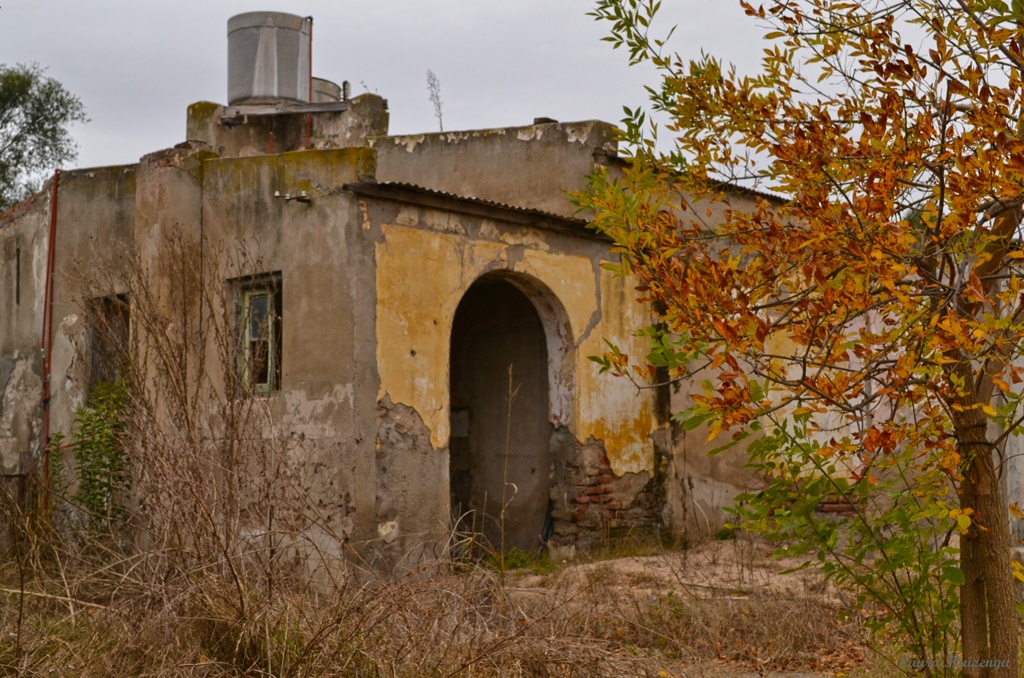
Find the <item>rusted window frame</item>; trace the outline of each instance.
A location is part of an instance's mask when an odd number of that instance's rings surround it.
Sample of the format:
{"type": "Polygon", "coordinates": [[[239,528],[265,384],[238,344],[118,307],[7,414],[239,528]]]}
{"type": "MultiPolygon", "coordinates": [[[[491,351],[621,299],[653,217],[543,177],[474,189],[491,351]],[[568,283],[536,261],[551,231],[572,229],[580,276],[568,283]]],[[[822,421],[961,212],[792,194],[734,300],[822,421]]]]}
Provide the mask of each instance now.
{"type": "Polygon", "coordinates": [[[283,285],[280,271],[234,280],[238,346],[237,365],[240,389],[244,394],[265,395],[281,390],[282,374],[283,320],[283,285]],[[261,370],[266,378],[254,382],[254,359],[258,345],[265,342],[266,366],[261,370]],[[253,324],[253,303],[261,297],[266,298],[265,318],[257,329],[253,324]]]}

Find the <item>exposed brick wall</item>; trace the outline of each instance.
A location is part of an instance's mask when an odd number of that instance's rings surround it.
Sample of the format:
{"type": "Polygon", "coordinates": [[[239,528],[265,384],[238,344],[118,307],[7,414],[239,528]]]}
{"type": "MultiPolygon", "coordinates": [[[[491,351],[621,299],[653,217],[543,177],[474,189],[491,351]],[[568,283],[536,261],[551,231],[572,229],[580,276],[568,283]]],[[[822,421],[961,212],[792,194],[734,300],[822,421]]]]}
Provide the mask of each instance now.
{"type": "Polygon", "coordinates": [[[576,447],[575,454],[562,462],[556,470],[555,486],[562,495],[556,503],[553,513],[554,533],[551,542],[558,546],[572,544],[586,545],[628,533],[659,533],[661,525],[661,500],[656,481],[647,471],[617,476],[612,471],[603,443],[592,439],[576,447]]]}

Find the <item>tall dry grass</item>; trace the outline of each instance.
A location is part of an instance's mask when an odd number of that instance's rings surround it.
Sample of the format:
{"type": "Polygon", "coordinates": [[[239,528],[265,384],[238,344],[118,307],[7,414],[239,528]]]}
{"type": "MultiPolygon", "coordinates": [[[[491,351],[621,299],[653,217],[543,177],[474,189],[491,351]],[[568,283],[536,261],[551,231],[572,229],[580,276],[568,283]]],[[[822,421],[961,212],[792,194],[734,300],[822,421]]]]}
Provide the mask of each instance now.
{"type": "MultiPolygon", "coordinates": [[[[772,596],[694,596],[666,581],[656,592],[614,572],[568,565],[543,575],[512,574],[477,563],[430,562],[382,578],[351,550],[344,535],[334,533],[307,492],[301,447],[276,431],[261,399],[248,397],[239,379],[235,307],[227,281],[263,271],[258,256],[202,251],[197,241],[181,234],[167,237],[161,257],[148,261],[121,254],[103,266],[92,260],[82,281],[84,309],[90,299],[120,295],[130,298],[132,331],[123,372],[127,396],[118,442],[128,453],[132,483],[110,499],[128,508],[126,521],[90,521],[75,496],[74,480],[49,490],[49,501],[22,505],[6,492],[0,498],[0,512],[11,533],[0,566],[0,674],[34,676],[596,676],[723,675],[730,661],[758,669],[810,665],[830,649],[849,643],[835,607],[823,601],[772,596]]],[[[51,466],[74,476],[71,464],[55,453],[51,466]]],[[[91,341],[103,339],[101,325],[91,341]]]]}
{"type": "MultiPolygon", "coordinates": [[[[96,552],[94,559],[60,564],[54,555],[35,563],[23,597],[9,586],[5,602],[25,601],[18,642],[0,646],[0,668],[17,675],[160,676],[584,676],[735,675],[729,671],[829,669],[829,657],[850,647],[850,629],[842,624],[839,610],[819,600],[762,593],[738,597],[726,591],[704,597],[667,585],[652,595],[650,582],[638,587],[633,578],[614,571],[567,566],[545,575],[511,574],[503,584],[497,571],[475,564],[456,569],[439,562],[386,581],[353,569],[341,574],[329,590],[319,590],[294,580],[267,590],[264,569],[252,560],[236,559],[234,574],[198,566],[162,583],[152,577],[151,561],[168,557],[156,552],[125,555],[96,552]]],[[[0,632],[6,636],[16,631],[18,605],[0,606],[0,632]]],[[[10,565],[2,573],[4,582],[17,579],[10,565]]]]}

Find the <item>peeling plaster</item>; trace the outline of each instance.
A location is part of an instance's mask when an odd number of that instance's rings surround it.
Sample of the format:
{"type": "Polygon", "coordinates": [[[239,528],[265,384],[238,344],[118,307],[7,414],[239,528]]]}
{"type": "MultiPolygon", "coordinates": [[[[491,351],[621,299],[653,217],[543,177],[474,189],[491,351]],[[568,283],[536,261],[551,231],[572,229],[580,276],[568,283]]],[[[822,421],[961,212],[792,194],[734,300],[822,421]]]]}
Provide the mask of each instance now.
{"type": "Polygon", "coordinates": [[[447,444],[450,423],[448,415],[449,395],[448,375],[450,332],[454,314],[462,295],[474,279],[490,268],[503,265],[506,260],[503,246],[492,242],[469,242],[457,236],[385,223],[382,227],[383,240],[376,244],[376,279],[378,306],[376,324],[377,361],[381,382],[378,399],[389,396],[392,402],[410,407],[420,414],[430,433],[431,444],[436,450],[447,444]],[[414,270],[419,277],[415,284],[410,284],[409,276],[414,270]]]}
{"type": "MultiPolygon", "coordinates": [[[[78,315],[73,313],[63,317],[56,332],[67,341],[66,348],[70,349],[67,364],[63,374],[63,388],[68,398],[68,404],[72,412],[85,406],[86,396],[86,390],[83,385],[84,379],[78,365],[84,330],[84,325],[78,315]]],[[[58,383],[55,375],[50,375],[53,382],[58,383]]],[[[55,345],[54,352],[59,350],[55,345]]]]}
{"type": "Polygon", "coordinates": [[[635,301],[632,292],[634,281],[601,268],[600,275],[601,302],[603,322],[595,332],[579,345],[578,391],[579,395],[577,438],[584,439],[591,437],[604,442],[612,470],[618,475],[645,470],[653,476],[655,463],[653,443],[650,437],[657,427],[650,400],[638,389],[615,383],[616,377],[601,373],[599,366],[587,357],[603,354],[606,340],[618,345],[623,352],[632,355],[645,355],[648,349],[645,338],[634,335],[635,329],[649,324],[651,319],[646,309],[635,301]]]}
{"type": "MultiPolygon", "coordinates": [[[[37,234],[41,244],[37,245],[34,241],[31,249],[39,255],[31,257],[33,265],[31,272],[33,289],[40,290],[46,290],[47,255],[49,244],[48,230],[40,228],[37,234]]],[[[44,294],[36,294],[33,300],[33,317],[42,318],[44,299],[44,294]]]]}
{"type": "Polygon", "coordinates": [[[571,125],[565,126],[567,142],[574,143],[586,144],[590,131],[589,127],[579,127],[571,125]]]}
{"type": "MultiPolygon", "coordinates": [[[[614,474],[619,477],[632,473],[646,472],[652,477],[654,473],[654,462],[653,445],[650,436],[654,429],[654,420],[649,404],[643,400],[638,408],[633,405],[628,409],[639,409],[629,418],[608,419],[592,422],[588,432],[589,437],[602,442],[606,448],[609,464],[614,474]]],[[[635,400],[642,401],[638,393],[635,400]]]]}
{"type": "Polygon", "coordinates": [[[588,326],[590,317],[597,310],[598,288],[593,275],[593,265],[590,257],[551,253],[534,250],[525,250],[521,264],[516,267],[517,271],[529,274],[548,285],[565,308],[573,328],[583,328],[588,326]]]}
{"type": "Polygon", "coordinates": [[[584,342],[589,339],[593,330],[600,323],[603,306],[603,299],[600,282],[602,270],[602,266],[600,261],[595,261],[592,264],[594,278],[598,296],[596,307],[589,320],[586,326],[581,332],[576,344],[577,348],[584,342]]]}
{"type": "Polygon", "coordinates": [[[433,452],[428,441],[428,432],[421,417],[410,408],[393,402],[386,396],[377,405],[377,429],[373,468],[375,489],[373,521],[378,539],[393,549],[387,558],[399,558],[433,542],[444,543],[449,531],[448,455],[433,452]]]}
{"type": "Polygon", "coordinates": [[[57,331],[73,342],[77,335],[76,327],[80,318],[75,314],[70,314],[62,319],[57,331]]]}
{"type": "Polygon", "coordinates": [[[12,355],[0,358],[0,375],[6,374],[0,392],[0,472],[18,472],[21,467],[21,458],[37,435],[40,424],[41,409],[39,405],[41,394],[41,382],[38,372],[39,357],[16,351],[12,355]]]}
{"type": "Polygon", "coordinates": [[[517,137],[519,141],[531,141],[535,139],[541,139],[543,136],[543,128],[535,125],[535,126],[524,127],[519,130],[517,137]]]}
{"type": "Polygon", "coordinates": [[[458,214],[444,212],[440,212],[431,210],[425,214],[427,225],[434,230],[439,232],[465,236],[466,232],[464,227],[458,214]]]}
{"type": "Polygon", "coordinates": [[[534,231],[522,230],[500,232],[494,221],[484,220],[480,223],[479,237],[498,241],[512,245],[521,245],[544,251],[550,251],[550,246],[545,238],[540,234],[534,231]]]}
{"type": "Polygon", "coordinates": [[[355,389],[352,383],[336,384],[324,397],[311,399],[304,392],[291,390],[283,392],[285,414],[279,425],[293,435],[312,438],[333,438],[343,434],[333,425],[341,419],[339,410],[350,410],[354,408],[355,389]]]}
{"type": "Polygon", "coordinates": [[[413,153],[418,146],[426,140],[426,135],[410,135],[412,136],[395,137],[393,138],[396,145],[404,145],[407,152],[413,153]]]}
{"type": "Polygon", "coordinates": [[[397,215],[395,218],[396,223],[403,226],[414,226],[418,223],[420,215],[420,209],[414,206],[401,205],[397,215]]]}
{"type": "MultiPolygon", "coordinates": [[[[436,450],[447,444],[450,426],[448,377],[450,330],[455,311],[466,289],[484,272],[507,269],[526,275],[547,287],[566,315],[563,322],[554,321],[552,314],[544,318],[549,337],[549,358],[563,361],[560,365],[551,364],[551,410],[554,425],[568,425],[580,439],[592,437],[605,443],[611,468],[617,476],[644,471],[654,475],[654,451],[650,436],[657,426],[650,401],[630,385],[601,373],[588,356],[602,354],[606,338],[633,355],[642,355],[646,349],[643,339],[633,336],[633,330],[650,322],[647,311],[632,298],[632,281],[604,270],[588,256],[555,253],[492,242],[470,242],[451,234],[390,224],[382,226],[383,241],[377,244],[377,356],[381,379],[379,396],[414,409],[422,417],[430,433],[431,444],[436,450]],[[409,271],[417,271],[420,277],[415,285],[408,284],[409,271]]],[[[544,294],[526,284],[520,285],[540,309],[544,294]]]]}

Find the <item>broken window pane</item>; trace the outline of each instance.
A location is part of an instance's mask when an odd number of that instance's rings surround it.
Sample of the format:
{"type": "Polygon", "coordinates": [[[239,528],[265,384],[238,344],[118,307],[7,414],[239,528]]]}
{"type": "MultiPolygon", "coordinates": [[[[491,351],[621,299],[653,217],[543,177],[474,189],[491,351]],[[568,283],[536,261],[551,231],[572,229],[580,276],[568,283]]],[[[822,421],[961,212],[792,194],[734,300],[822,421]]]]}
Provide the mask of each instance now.
{"type": "Polygon", "coordinates": [[[238,283],[241,336],[239,368],[241,384],[244,390],[263,393],[280,389],[282,322],[281,286],[280,273],[243,279],[238,283]]]}

